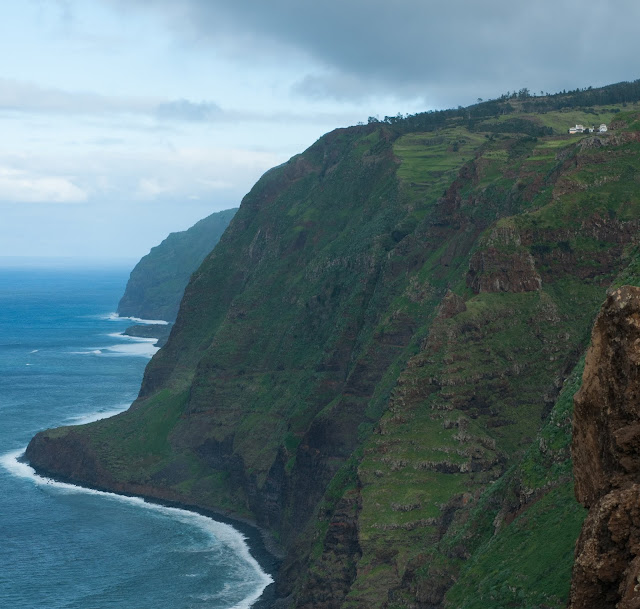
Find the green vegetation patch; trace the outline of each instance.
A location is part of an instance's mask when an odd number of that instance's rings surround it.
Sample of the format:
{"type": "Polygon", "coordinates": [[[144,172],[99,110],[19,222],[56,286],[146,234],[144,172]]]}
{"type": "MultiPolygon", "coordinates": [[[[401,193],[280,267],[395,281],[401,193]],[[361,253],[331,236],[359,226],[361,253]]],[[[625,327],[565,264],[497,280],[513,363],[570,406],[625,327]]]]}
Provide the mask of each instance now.
{"type": "Polygon", "coordinates": [[[478,148],[485,143],[485,137],[471,133],[462,127],[458,128],[442,130],[436,133],[412,134],[404,135],[394,143],[394,154],[402,161],[396,173],[400,180],[408,184],[413,198],[425,198],[432,202],[452,180],[463,165],[473,159],[478,148]]]}
{"type": "Polygon", "coordinates": [[[530,609],[543,607],[560,609],[567,605],[575,542],[579,534],[586,511],[574,500],[572,483],[565,483],[544,495],[480,549],[464,567],[462,575],[448,593],[446,607],[460,609],[484,609],[488,607],[499,609],[515,607],[530,609]]]}

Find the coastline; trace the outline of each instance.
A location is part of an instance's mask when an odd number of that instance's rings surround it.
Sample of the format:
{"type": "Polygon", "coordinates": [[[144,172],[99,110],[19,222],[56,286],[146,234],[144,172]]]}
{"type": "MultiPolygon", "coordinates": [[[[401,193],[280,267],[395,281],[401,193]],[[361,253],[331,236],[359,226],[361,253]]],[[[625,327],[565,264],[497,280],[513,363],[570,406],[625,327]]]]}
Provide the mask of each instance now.
{"type": "Polygon", "coordinates": [[[29,466],[39,477],[89,490],[97,491],[127,497],[140,499],[149,504],[182,510],[198,514],[217,522],[230,526],[242,536],[249,553],[263,572],[271,578],[272,582],[267,585],[257,599],[249,606],[253,609],[271,609],[276,601],[275,586],[275,578],[283,558],[283,552],[271,534],[266,530],[247,518],[232,516],[222,511],[211,508],[206,508],[196,505],[146,494],[114,490],[110,488],[84,484],[74,479],[51,473],[30,463],[24,453],[15,459],[19,462],[29,466]]]}

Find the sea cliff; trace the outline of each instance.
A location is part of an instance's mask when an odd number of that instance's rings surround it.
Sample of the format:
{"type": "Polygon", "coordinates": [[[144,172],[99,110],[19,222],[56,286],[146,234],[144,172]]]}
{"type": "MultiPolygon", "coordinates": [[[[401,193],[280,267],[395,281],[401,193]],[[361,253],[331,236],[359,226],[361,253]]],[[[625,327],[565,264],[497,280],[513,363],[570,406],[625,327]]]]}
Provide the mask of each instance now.
{"type": "Polygon", "coordinates": [[[204,259],[215,246],[237,210],[230,209],[214,213],[198,222],[187,230],[171,234],[139,261],[132,271],[124,293],[118,305],[117,314],[123,317],[133,317],[154,320],[174,321],[186,286],[192,273],[198,268],[204,259]]]}
{"type": "Polygon", "coordinates": [[[30,442],[26,457],[36,468],[82,483],[215,509],[252,520],[272,533],[286,553],[276,580],[279,607],[437,607],[564,606],[568,599],[574,545],[586,512],[573,496],[570,417],[591,325],[609,287],[637,277],[640,206],[636,177],[640,172],[639,114],[637,107],[591,107],[583,120],[612,123],[611,133],[596,140],[553,134],[554,126],[565,119],[564,111],[541,113],[486,105],[487,116],[465,114],[365,125],[332,131],[300,155],[266,173],[245,198],[232,223],[188,283],[171,337],[148,365],[138,399],[126,413],[94,424],[43,431],[30,442]]]}

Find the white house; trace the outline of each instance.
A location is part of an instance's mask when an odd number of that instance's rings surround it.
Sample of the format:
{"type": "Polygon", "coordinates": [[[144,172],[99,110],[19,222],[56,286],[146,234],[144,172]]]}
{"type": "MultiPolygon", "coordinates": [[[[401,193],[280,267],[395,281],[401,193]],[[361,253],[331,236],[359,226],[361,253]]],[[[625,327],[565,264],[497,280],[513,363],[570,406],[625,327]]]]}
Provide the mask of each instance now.
{"type": "Polygon", "coordinates": [[[580,124],[576,124],[576,126],[574,127],[569,128],[569,133],[572,134],[579,133],[583,133],[585,130],[584,126],[580,124]]]}
{"type": "Polygon", "coordinates": [[[607,125],[603,123],[603,124],[600,125],[599,130],[600,133],[607,132],[607,125]]]}

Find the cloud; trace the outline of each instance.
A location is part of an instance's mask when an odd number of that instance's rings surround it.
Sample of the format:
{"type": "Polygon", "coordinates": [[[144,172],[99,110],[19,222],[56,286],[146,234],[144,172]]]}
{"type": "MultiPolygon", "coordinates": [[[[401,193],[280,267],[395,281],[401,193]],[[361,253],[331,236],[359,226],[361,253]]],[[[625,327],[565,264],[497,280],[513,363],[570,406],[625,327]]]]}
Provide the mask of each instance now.
{"type": "Polygon", "coordinates": [[[35,175],[25,171],[0,166],[0,201],[19,203],[84,203],[88,198],[87,193],[76,185],[69,177],[35,175]]]}
{"type": "Polygon", "coordinates": [[[132,99],[105,96],[86,92],[71,92],[55,88],[40,86],[32,83],[0,78],[0,110],[63,114],[96,114],[119,113],[134,113],[147,112],[154,104],[148,100],[132,99]]]}
{"type": "MultiPolygon", "coordinates": [[[[166,19],[174,33],[193,44],[208,45],[218,53],[223,52],[249,63],[277,53],[284,67],[295,58],[305,57],[316,67],[294,87],[296,92],[314,98],[321,96],[358,100],[364,96],[397,93],[456,105],[480,96],[486,97],[525,86],[535,89],[553,90],[628,80],[638,77],[635,61],[640,48],[637,25],[640,20],[640,4],[635,0],[592,0],[587,7],[577,0],[539,0],[535,2],[514,2],[510,0],[395,0],[326,0],[320,3],[289,0],[244,3],[233,0],[126,0],[127,9],[152,10],[166,19]],[[448,92],[454,90],[465,99],[456,99],[448,92]]],[[[113,5],[123,6],[123,0],[103,0],[113,5]]]]}
{"type": "Polygon", "coordinates": [[[180,100],[162,103],[157,105],[156,114],[160,120],[179,120],[193,122],[209,122],[220,118],[225,114],[217,104],[210,102],[204,102],[196,103],[184,99],[180,100]]]}
{"type": "MultiPolygon", "coordinates": [[[[194,102],[187,99],[167,100],[152,98],[105,96],[87,92],[67,91],[60,89],[43,87],[33,83],[0,78],[0,112],[75,117],[118,118],[120,126],[125,116],[133,119],[126,125],[130,129],[153,130],[171,125],[190,123],[233,123],[242,122],[317,123],[340,124],[347,120],[345,113],[328,113],[272,111],[268,110],[250,111],[226,110],[213,101],[194,102]]],[[[101,142],[93,141],[99,145],[113,145],[123,142],[115,138],[102,138],[101,142]]],[[[309,85],[302,83],[299,90],[305,94],[309,85]]]]}
{"type": "Polygon", "coordinates": [[[138,186],[136,193],[137,198],[144,199],[154,199],[159,195],[165,194],[171,190],[168,186],[160,184],[159,180],[152,178],[143,178],[138,182],[138,186]]]}
{"type": "Polygon", "coordinates": [[[366,77],[355,74],[331,71],[308,74],[295,82],[291,88],[292,94],[314,100],[331,99],[340,102],[364,102],[373,95],[394,99],[417,99],[424,96],[424,88],[411,83],[399,83],[391,89],[388,83],[377,77],[366,77]]]}
{"type": "Polygon", "coordinates": [[[186,99],[174,100],[163,100],[153,98],[106,96],[88,92],[67,91],[60,89],[40,86],[32,83],[0,78],[0,110],[28,113],[96,116],[123,115],[141,115],[161,121],[194,122],[208,122],[224,118],[224,111],[212,101],[192,102],[186,99]]]}
{"type": "MultiPolygon", "coordinates": [[[[167,179],[163,179],[160,177],[147,177],[139,179],[135,193],[135,198],[143,200],[152,200],[167,196],[175,197],[188,190],[188,186],[183,181],[167,179]]],[[[217,191],[234,189],[234,184],[228,180],[218,179],[209,179],[199,178],[192,179],[190,184],[192,193],[185,197],[194,200],[200,200],[208,194],[210,196],[217,191]]]]}
{"type": "Polygon", "coordinates": [[[111,166],[110,172],[119,176],[121,190],[132,192],[134,199],[144,201],[164,199],[168,197],[200,199],[204,200],[214,198],[223,193],[234,200],[236,205],[254,182],[269,168],[285,161],[286,157],[272,153],[251,151],[231,148],[217,150],[193,148],[182,148],[173,152],[151,154],[140,160],[125,158],[114,164],[113,160],[107,161],[111,166]]]}
{"type": "Polygon", "coordinates": [[[104,137],[98,137],[90,140],[87,143],[91,145],[102,147],[121,146],[126,144],[126,140],[124,138],[104,137]]]}

